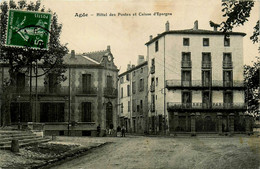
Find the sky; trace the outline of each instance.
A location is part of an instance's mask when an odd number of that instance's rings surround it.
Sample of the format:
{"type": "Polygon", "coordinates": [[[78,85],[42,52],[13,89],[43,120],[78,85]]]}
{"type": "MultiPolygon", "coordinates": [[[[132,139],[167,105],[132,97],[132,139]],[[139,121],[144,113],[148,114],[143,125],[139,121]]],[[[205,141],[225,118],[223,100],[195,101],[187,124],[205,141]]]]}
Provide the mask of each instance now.
{"type": "MultiPolygon", "coordinates": [[[[194,21],[198,19],[199,25],[199,29],[204,29],[213,30],[209,25],[210,20],[216,23],[220,23],[224,20],[221,10],[221,0],[134,0],[102,0],[98,1],[90,0],[42,0],[42,4],[46,7],[57,13],[58,17],[58,22],[62,23],[63,27],[61,37],[62,44],[68,43],[69,50],[74,50],[78,53],[82,53],[103,50],[105,50],[109,44],[114,57],[114,61],[121,72],[125,71],[128,63],[136,64],[138,55],[147,55],[147,49],[144,43],[148,42],[150,34],[154,36],[165,31],[165,24],[168,20],[170,24],[170,30],[174,30],[189,29],[193,28],[194,21]],[[154,16],[154,12],[166,13],[170,13],[173,15],[165,16],[154,16]],[[151,13],[152,16],[139,16],[139,13],[151,13]],[[107,13],[107,16],[97,16],[97,13],[107,13]],[[85,13],[85,17],[77,17],[77,15],[85,13]],[[126,13],[132,15],[130,16],[121,16],[126,13]],[[110,13],[117,15],[115,16],[109,16],[110,13]],[[138,16],[133,16],[134,12],[138,16]]],[[[244,38],[244,64],[251,64],[259,54],[257,50],[259,44],[252,44],[249,38],[252,34],[256,22],[260,17],[260,0],[257,0],[255,4],[248,22],[243,26],[235,28],[233,31],[245,32],[247,34],[244,38]]]]}

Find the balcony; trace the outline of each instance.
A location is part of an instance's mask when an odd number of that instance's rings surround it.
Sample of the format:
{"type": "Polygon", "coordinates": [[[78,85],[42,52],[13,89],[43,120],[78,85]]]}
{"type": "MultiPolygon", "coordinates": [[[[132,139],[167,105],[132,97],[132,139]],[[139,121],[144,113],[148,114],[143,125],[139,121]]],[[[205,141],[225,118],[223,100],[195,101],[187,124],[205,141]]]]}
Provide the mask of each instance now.
{"type": "Polygon", "coordinates": [[[105,87],[104,90],[104,97],[111,98],[116,98],[118,93],[117,94],[117,89],[111,87],[107,88],[109,87],[105,87]]]}
{"type": "Polygon", "coordinates": [[[184,68],[191,68],[192,66],[192,62],[190,61],[182,61],[181,63],[181,67],[184,68]]]}
{"type": "Polygon", "coordinates": [[[155,72],[155,65],[152,65],[150,68],[151,75],[152,74],[156,73],[155,72]]]}
{"type": "Polygon", "coordinates": [[[223,68],[229,69],[228,68],[232,69],[233,67],[233,63],[231,61],[227,62],[228,61],[223,61],[223,68]]]}
{"type": "Polygon", "coordinates": [[[150,106],[150,108],[151,112],[155,112],[155,104],[152,103],[150,106]]]}
{"type": "Polygon", "coordinates": [[[194,80],[190,81],[174,80],[167,80],[166,83],[166,88],[171,89],[209,89],[213,90],[232,89],[245,89],[244,82],[243,80],[230,81],[216,80],[208,81],[194,80]]]}
{"type": "MultiPolygon", "coordinates": [[[[37,89],[37,94],[40,95],[58,95],[56,96],[63,95],[69,95],[69,87],[67,86],[59,86],[52,88],[50,88],[46,86],[38,86],[37,89]]],[[[30,93],[30,87],[24,87],[24,88],[20,90],[15,92],[14,94],[25,95],[29,95],[30,93]]],[[[34,86],[32,86],[31,94],[36,94],[36,87],[34,86]]]]}
{"type": "Polygon", "coordinates": [[[77,87],[75,93],[77,94],[75,95],[81,96],[79,95],[86,96],[96,96],[97,94],[97,88],[95,87],[88,88],[84,90],[83,88],[79,87],[77,87]]]}
{"type": "Polygon", "coordinates": [[[184,110],[189,111],[206,110],[246,110],[246,104],[244,103],[203,103],[199,102],[195,103],[190,103],[172,102],[168,102],[167,105],[167,109],[170,111],[177,111],[184,110]]]}
{"type": "Polygon", "coordinates": [[[202,61],[202,68],[205,69],[211,69],[211,61],[202,61]]]}
{"type": "Polygon", "coordinates": [[[155,91],[155,85],[153,83],[150,87],[150,91],[153,92],[155,91]]]}

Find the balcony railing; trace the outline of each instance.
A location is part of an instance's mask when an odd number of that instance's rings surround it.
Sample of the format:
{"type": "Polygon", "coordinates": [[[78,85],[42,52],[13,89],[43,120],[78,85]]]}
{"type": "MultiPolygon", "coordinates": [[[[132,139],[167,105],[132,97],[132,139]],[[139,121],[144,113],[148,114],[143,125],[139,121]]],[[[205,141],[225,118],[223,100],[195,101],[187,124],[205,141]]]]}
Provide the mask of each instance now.
{"type": "MultiPolygon", "coordinates": [[[[53,88],[49,88],[48,86],[37,86],[37,90],[37,94],[42,95],[69,95],[69,87],[67,86],[60,86],[62,87],[58,86],[53,88]]],[[[25,95],[30,94],[30,87],[25,87],[21,90],[13,92],[16,94],[21,94],[25,95]]],[[[31,93],[34,94],[36,93],[36,87],[34,86],[32,86],[32,88],[31,93]]]]}
{"type": "Polygon", "coordinates": [[[202,68],[210,69],[211,67],[211,61],[202,61],[202,68]]]}
{"type": "Polygon", "coordinates": [[[230,60],[230,62],[224,61],[223,62],[223,68],[232,68],[233,64],[230,60]]]}
{"type": "Polygon", "coordinates": [[[221,109],[246,109],[246,104],[244,103],[206,103],[196,102],[190,103],[172,102],[168,102],[167,105],[167,109],[171,110],[188,109],[221,109]]]}
{"type": "Polygon", "coordinates": [[[155,91],[155,85],[153,83],[150,87],[150,91],[153,92],[155,91]]]}
{"type": "Polygon", "coordinates": [[[152,70],[150,71],[152,75],[153,74],[155,73],[155,65],[153,65],[149,68],[152,70]]]}
{"type": "Polygon", "coordinates": [[[166,87],[170,88],[173,87],[213,87],[211,88],[218,87],[216,88],[225,87],[244,87],[244,82],[243,80],[239,80],[227,81],[220,80],[204,81],[200,80],[184,81],[180,80],[167,80],[166,83],[166,87]]]}
{"type": "Polygon", "coordinates": [[[151,111],[151,112],[155,112],[155,104],[152,103],[150,106],[152,107],[150,107],[151,111]]]}
{"type": "Polygon", "coordinates": [[[118,95],[117,90],[117,89],[111,87],[107,88],[109,87],[105,87],[104,90],[104,96],[106,97],[110,97],[114,98],[117,97],[117,93],[118,95]]]}
{"type": "Polygon", "coordinates": [[[76,94],[81,95],[97,95],[97,88],[96,87],[92,87],[87,89],[82,89],[84,88],[77,87],[76,90],[76,94]]]}
{"type": "Polygon", "coordinates": [[[192,62],[190,61],[182,61],[181,63],[181,67],[184,68],[188,68],[192,67],[192,62]]]}

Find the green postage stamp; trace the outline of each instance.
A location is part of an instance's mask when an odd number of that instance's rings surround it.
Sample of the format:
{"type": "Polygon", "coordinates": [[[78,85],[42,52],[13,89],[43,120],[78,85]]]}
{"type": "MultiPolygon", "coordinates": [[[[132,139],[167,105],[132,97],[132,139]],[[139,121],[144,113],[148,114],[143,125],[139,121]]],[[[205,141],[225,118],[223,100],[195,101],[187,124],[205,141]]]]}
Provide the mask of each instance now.
{"type": "Polygon", "coordinates": [[[6,42],[5,46],[16,47],[39,49],[43,49],[48,50],[48,44],[50,36],[51,21],[52,15],[49,13],[45,13],[32,11],[28,11],[14,10],[10,9],[9,12],[7,27],[6,42]]]}

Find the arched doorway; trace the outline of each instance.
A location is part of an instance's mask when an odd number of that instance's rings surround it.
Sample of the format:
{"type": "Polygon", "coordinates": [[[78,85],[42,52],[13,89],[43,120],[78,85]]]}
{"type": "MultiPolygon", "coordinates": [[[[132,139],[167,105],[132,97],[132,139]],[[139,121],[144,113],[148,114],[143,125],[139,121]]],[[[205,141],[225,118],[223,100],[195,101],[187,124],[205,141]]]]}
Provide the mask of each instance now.
{"type": "Polygon", "coordinates": [[[214,132],[215,130],[215,120],[214,122],[210,116],[206,116],[204,120],[204,131],[214,132]]]}
{"type": "Polygon", "coordinates": [[[113,124],[113,107],[111,102],[108,102],[106,105],[106,128],[109,128],[111,124],[112,126],[113,124]]]}

